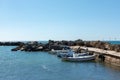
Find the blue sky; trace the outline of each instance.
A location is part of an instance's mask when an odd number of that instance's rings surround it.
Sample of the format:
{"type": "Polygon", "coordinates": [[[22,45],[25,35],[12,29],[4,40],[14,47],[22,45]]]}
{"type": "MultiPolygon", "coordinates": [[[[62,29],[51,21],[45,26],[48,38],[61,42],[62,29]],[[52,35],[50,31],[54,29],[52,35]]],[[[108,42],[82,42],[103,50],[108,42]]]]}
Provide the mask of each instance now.
{"type": "Polygon", "coordinates": [[[0,41],[17,41],[24,40],[22,41],[31,40],[47,40],[51,39],[56,40],[75,40],[81,38],[79,39],[88,40],[104,40],[113,39],[117,38],[117,40],[120,40],[120,0],[0,0],[0,41]]]}

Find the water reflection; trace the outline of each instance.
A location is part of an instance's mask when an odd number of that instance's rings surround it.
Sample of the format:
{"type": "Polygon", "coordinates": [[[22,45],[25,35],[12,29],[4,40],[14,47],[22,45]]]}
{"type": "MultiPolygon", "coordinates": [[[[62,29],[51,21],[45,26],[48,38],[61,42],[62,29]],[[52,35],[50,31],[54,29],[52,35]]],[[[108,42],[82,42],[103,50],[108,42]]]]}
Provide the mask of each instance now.
{"type": "Polygon", "coordinates": [[[120,71],[120,66],[117,66],[106,63],[103,63],[104,66],[108,68],[113,69],[119,71],[120,71]]]}

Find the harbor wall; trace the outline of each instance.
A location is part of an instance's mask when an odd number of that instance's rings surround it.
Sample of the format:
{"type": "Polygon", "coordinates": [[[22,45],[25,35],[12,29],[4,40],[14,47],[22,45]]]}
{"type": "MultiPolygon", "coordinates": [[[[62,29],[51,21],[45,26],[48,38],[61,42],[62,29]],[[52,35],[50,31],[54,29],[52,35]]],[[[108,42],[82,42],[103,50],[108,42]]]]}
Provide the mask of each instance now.
{"type": "Polygon", "coordinates": [[[112,65],[119,66],[120,66],[120,58],[110,56],[106,55],[105,56],[105,61],[103,62],[108,63],[112,65]]]}
{"type": "Polygon", "coordinates": [[[120,53],[119,52],[104,50],[95,48],[87,47],[75,46],[71,46],[71,49],[76,50],[79,48],[84,49],[86,49],[87,48],[89,53],[90,52],[92,51],[94,55],[95,53],[96,55],[96,61],[101,61],[108,64],[115,66],[119,66],[120,68],[120,53]]]}

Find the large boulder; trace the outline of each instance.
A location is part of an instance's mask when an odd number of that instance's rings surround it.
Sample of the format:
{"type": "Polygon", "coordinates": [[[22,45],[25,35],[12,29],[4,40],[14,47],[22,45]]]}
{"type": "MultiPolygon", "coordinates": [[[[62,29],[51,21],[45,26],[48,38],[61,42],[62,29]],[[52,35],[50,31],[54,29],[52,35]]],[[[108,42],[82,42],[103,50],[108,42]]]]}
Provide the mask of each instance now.
{"type": "Polygon", "coordinates": [[[20,50],[20,49],[19,45],[18,47],[11,49],[11,51],[16,51],[20,50]]]}
{"type": "Polygon", "coordinates": [[[120,52],[120,45],[115,45],[114,47],[114,51],[119,52],[120,52]]]}
{"type": "Polygon", "coordinates": [[[80,39],[76,40],[75,39],[75,44],[79,46],[84,46],[85,45],[84,41],[83,41],[80,39]]]}

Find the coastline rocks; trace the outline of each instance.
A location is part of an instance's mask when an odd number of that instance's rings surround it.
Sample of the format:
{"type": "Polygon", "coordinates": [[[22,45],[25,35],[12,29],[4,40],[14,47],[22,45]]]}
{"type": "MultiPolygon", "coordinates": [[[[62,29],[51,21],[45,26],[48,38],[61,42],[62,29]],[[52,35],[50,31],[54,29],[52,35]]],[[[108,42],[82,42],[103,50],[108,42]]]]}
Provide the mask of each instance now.
{"type": "Polygon", "coordinates": [[[42,44],[35,41],[33,42],[29,42],[23,45],[17,46],[19,47],[12,49],[15,50],[28,51],[42,51],[43,49],[43,45],[42,44]]]}
{"type": "Polygon", "coordinates": [[[10,50],[12,51],[17,51],[21,48],[17,47],[12,49],[10,50]]]}
{"type": "Polygon", "coordinates": [[[21,42],[0,42],[0,46],[18,46],[25,43],[21,42]]]}
{"type": "Polygon", "coordinates": [[[107,50],[112,50],[118,52],[120,52],[120,45],[114,45],[107,42],[99,41],[84,41],[80,39],[73,41],[68,41],[64,40],[60,41],[49,40],[48,43],[44,44],[40,43],[36,41],[29,42],[25,43],[20,42],[10,43],[5,43],[7,46],[9,44],[10,46],[10,44],[19,46],[11,50],[12,51],[18,51],[16,50],[25,51],[50,51],[51,49],[58,50],[67,49],[69,45],[70,46],[78,46],[91,47],[107,50]]]}
{"type": "Polygon", "coordinates": [[[115,45],[114,51],[115,50],[116,52],[120,52],[120,45],[115,45]]]}
{"type": "Polygon", "coordinates": [[[65,49],[63,50],[70,49],[68,46],[61,45],[61,43],[60,42],[56,42],[50,41],[49,43],[45,44],[39,43],[35,41],[33,42],[29,42],[22,45],[20,45],[17,47],[10,50],[13,51],[19,51],[17,50],[24,51],[29,51],[27,52],[34,51],[51,51],[52,49],[57,50],[61,50],[65,49]]]}

